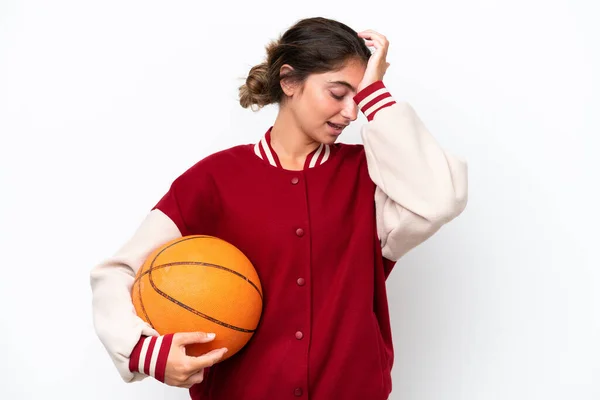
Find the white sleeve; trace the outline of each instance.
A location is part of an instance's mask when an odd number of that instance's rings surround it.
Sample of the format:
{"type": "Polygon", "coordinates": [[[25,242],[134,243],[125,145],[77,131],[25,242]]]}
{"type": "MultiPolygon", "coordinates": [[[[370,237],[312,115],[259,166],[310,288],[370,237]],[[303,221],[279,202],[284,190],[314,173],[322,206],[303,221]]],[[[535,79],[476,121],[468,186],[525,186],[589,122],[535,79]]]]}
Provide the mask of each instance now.
{"type": "Polygon", "coordinates": [[[381,241],[383,256],[395,262],[409,251],[433,235],[445,224],[457,217],[466,207],[468,195],[468,171],[466,161],[443,150],[429,132],[408,102],[395,102],[380,82],[377,92],[369,95],[360,105],[370,121],[362,127],[361,134],[364,145],[369,174],[376,186],[375,200],[378,236],[381,241]],[[378,104],[373,104],[372,98],[378,99],[385,98],[378,104]]]}
{"type": "Polygon", "coordinates": [[[136,314],[131,297],[131,291],[136,273],[151,252],[166,242],[176,238],[181,237],[181,233],[173,221],[162,212],[157,209],[150,212],[132,237],[115,255],[103,261],[91,270],[90,281],[92,292],[93,320],[96,333],[109,354],[123,380],[127,382],[143,380],[147,375],[129,371],[129,360],[132,350],[142,336],[158,336],[157,332],[153,329],[136,314]]]}

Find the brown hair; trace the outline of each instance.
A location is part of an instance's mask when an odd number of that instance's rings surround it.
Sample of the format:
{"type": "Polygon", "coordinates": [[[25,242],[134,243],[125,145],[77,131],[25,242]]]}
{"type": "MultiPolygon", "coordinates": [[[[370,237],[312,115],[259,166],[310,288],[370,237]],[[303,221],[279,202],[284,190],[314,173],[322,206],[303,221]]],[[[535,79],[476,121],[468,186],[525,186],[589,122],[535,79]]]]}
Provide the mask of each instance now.
{"type": "Polygon", "coordinates": [[[270,104],[276,103],[280,104],[284,96],[280,83],[284,78],[293,83],[303,83],[310,74],[334,71],[343,68],[346,62],[356,58],[366,64],[371,54],[363,39],[358,36],[357,32],[341,22],[321,17],[301,19],[290,28],[277,40],[266,45],[267,57],[266,61],[251,68],[245,83],[239,87],[239,97],[240,105],[245,108],[251,107],[256,110],[270,104]],[[280,76],[280,68],[285,64],[290,65],[294,70],[284,76],[280,76]]]}

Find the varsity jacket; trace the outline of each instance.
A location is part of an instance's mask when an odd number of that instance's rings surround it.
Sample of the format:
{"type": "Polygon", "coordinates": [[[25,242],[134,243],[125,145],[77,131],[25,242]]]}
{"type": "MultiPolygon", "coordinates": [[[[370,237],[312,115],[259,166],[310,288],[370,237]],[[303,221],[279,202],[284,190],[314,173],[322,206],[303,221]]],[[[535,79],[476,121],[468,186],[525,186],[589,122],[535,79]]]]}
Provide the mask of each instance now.
{"type": "Polygon", "coordinates": [[[175,179],[167,193],[158,201],[129,241],[113,255],[91,269],[94,327],[124,381],[133,382],[152,376],[162,381],[172,334],[161,336],[135,314],[131,299],[131,288],[137,270],[153,250],[167,241],[183,236],[198,234],[215,236],[234,244],[251,260],[259,275],[263,291],[263,314],[255,334],[239,353],[205,370],[204,381],[190,389],[192,399],[212,400],[310,398],[314,400],[345,399],[386,400],[391,392],[391,371],[394,355],[385,283],[396,261],[460,214],[467,204],[467,162],[441,148],[409,103],[394,100],[381,80],[356,93],[355,101],[368,120],[361,128],[362,145],[323,144],[307,157],[303,171],[284,170],[270,144],[270,127],[258,143],[236,146],[205,157],[175,179]]]}

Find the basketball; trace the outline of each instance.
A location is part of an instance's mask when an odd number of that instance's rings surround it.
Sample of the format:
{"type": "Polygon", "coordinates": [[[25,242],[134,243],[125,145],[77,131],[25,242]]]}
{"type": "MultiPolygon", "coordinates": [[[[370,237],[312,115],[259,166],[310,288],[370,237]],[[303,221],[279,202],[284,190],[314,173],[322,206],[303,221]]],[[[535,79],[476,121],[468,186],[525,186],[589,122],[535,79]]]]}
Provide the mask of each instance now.
{"type": "Polygon", "coordinates": [[[231,244],[218,238],[210,236],[193,235],[178,238],[164,244],[151,253],[137,273],[132,289],[132,299],[137,315],[149,324],[161,335],[172,333],[201,331],[216,334],[216,338],[210,342],[186,346],[186,354],[194,356],[205,354],[211,350],[224,347],[228,349],[221,361],[231,357],[242,349],[253,335],[257,327],[262,313],[263,299],[262,289],[257,272],[249,260],[241,251],[231,244]]]}

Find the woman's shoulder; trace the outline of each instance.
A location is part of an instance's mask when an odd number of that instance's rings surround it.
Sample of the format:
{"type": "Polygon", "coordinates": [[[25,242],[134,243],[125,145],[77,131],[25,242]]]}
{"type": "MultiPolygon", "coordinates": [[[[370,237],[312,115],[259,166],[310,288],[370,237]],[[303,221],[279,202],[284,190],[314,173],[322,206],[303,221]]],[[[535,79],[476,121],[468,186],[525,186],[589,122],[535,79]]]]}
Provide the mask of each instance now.
{"type": "Polygon", "coordinates": [[[360,159],[364,157],[365,150],[363,144],[355,143],[340,143],[333,144],[334,148],[334,151],[340,155],[343,159],[353,158],[360,159]]]}
{"type": "Polygon", "coordinates": [[[250,144],[242,144],[216,151],[201,158],[189,165],[178,178],[178,180],[191,181],[217,177],[235,168],[239,168],[241,163],[248,164],[247,159],[252,150],[250,144]]]}
{"type": "Polygon", "coordinates": [[[339,142],[333,145],[337,147],[340,149],[344,148],[344,150],[352,153],[353,152],[358,152],[363,151],[364,146],[360,143],[347,143],[339,142]]]}
{"type": "Polygon", "coordinates": [[[239,144],[215,152],[206,157],[204,160],[209,163],[214,163],[231,162],[235,160],[239,160],[241,158],[247,158],[248,154],[252,154],[252,144],[239,144]]]}
{"type": "Polygon", "coordinates": [[[252,144],[240,144],[220,150],[214,152],[202,158],[195,163],[194,167],[206,169],[219,169],[225,164],[237,163],[247,159],[248,155],[252,153],[252,144]]]}

